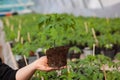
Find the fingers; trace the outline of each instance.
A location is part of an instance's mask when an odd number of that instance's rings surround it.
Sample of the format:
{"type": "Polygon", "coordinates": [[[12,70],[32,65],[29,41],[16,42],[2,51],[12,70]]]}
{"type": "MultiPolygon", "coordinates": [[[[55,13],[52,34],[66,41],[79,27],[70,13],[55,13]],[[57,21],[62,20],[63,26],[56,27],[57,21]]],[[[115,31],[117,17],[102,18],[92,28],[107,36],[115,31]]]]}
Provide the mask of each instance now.
{"type": "Polygon", "coordinates": [[[45,67],[39,70],[44,71],[46,71],[47,72],[55,70],[57,70],[57,68],[54,68],[45,66],[45,67]]]}
{"type": "Polygon", "coordinates": [[[68,66],[63,66],[61,67],[55,67],[52,69],[56,70],[60,70],[66,68],[68,66]]]}
{"type": "Polygon", "coordinates": [[[67,68],[67,66],[62,66],[64,67],[60,67],[62,68],[60,69],[67,68]]]}
{"type": "Polygon", "coordinates": [[[61,68],[56,67],[52,67],[46,66],[44,69],[44,71],[48,71],[47,72],[55,70],[60,70],[66,68],[66,66],[60,67],[61,68]]]}

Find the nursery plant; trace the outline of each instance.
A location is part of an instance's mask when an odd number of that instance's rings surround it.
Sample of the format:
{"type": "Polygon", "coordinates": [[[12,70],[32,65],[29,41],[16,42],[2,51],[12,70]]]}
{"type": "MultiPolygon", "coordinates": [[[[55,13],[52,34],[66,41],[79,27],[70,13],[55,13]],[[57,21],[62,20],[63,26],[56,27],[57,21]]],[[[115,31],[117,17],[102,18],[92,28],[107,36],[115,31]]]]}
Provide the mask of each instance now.
{"type": "Polygon", "coordinates": [[[107,34],[107,33],[98,37],[99,43],[100,48],[101,47],[103,54],[105,54],[107,56],[111,57],[111,59],[113,59],[115,54],[114,44],[116,44],[116,39],[112,37],[115,35],[107,34]]]}
{"type": "Polygon", "coordinates": [[[69,27],[70,28],[75,26],[71,26],[74,24],[72,21],[73,18],[69,17],[66,18],[65,15],[61,16],[60,16],[56,14],[52,15],[49,15],[40,21],[39,26],[40,30],[44,32],[42,33],[41,34],[41,38],[40,38],[41,40],[39,41],[45,41],[40,43],[43,45],[43,46],[48,48],[48,51],[47,49],[46,53],[48,60],[48,64],[53,67],[57,66],[58,67],[62,66],[66,64],[67,64],[67,55],[69,47],[69,38],[67,37],[71,34],[67,35],[65,35],[67,32],[69,27]],[[66,47],[67,45],[68,47],[66,47]],[[47,24],[44,24],[45,23],[47,24]]]}
{"type": "Polygon", "coordinates": [[[70,60],[73,59],[79,59],[81,54],[82,54],[82,52],[79,47],[75,46],[71,47],[70,46],[68,53],[68,57],[70,60]]]}

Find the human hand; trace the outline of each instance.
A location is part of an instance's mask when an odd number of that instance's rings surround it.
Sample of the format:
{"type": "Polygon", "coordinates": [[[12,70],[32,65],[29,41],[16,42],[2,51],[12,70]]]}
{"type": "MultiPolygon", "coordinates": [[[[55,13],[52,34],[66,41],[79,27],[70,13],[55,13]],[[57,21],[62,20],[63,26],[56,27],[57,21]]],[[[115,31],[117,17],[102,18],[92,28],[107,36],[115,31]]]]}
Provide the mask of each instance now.
{"type": "Polygon", "coordinates": [[[35,65],[37,70],[46,71],[58,70],[61,69],[66,68],[66,66],[60,67],[62,68],[57,68],[49,67],[47,63],[48,63],[47,57],[45,56],[42,57],[35,61],[35,65]]]}

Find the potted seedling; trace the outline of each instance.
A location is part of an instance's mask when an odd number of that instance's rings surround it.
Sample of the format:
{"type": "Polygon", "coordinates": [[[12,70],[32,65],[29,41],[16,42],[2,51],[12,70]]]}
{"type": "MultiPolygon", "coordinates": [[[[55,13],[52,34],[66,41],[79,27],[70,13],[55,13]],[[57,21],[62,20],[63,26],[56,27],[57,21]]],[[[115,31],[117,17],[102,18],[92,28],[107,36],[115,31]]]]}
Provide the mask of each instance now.
{"type": "Polygon", "coordinates": [[[38,48],[35,53],[36,53],[36,54],[38,58],[44,56],[45,55],[44,50],[43,48],[38,48]]]}
{"type": "Polygon", "coordinates": [[[85,56],[89,55],[93,55],[93,45],[95,42],[95,41],[91,33],[87,34],[86,34],[84,38],[85,42],[86,42],[86,46],[83,50],[83,52],[85,56]]]}
{"type": "Polygon", "coordinates": [[[81,51],[78,47],[74,46],[69,49],[69,54],[68,54],[70,59],[79,59],[80,57],[81,51]]]}
{"type": "Polygon", "coordinates": [[[99,36],[99,45],[102,49],[101,48],[101,53],[105,55],[106,56],[110,57],[112,60],[115,54],[114,44],[116,43],[115,38],[114,40],[113,35],[109,34],[106,34],[104,35],[99,36]]]}
{"type": "Polygon", "coordinates": [[[68,38],[69,35],[69,37],[71,36],[70,32],[72,31],[70,27],[73,27],[74,22],[73,19],[69,18],[71,17],[65,18],[67,17],[63,16],[62,17],[56,14],[52,14],[54,15],[49,15],[45,18],[42,18],[44,19],[40,21],[39,28],[42,32],[43,31],[40,35],[41,35],[40,38],[40,42],[42,46],[42,47],[47,48],[48,48],[46,52],[46,53],[48,60],[48,65],[54,67],[59,67],[63,66],[67,64],[67,55],[69,47],[66,47],[66,45],[68,46],[70,38],[68,38]]]}

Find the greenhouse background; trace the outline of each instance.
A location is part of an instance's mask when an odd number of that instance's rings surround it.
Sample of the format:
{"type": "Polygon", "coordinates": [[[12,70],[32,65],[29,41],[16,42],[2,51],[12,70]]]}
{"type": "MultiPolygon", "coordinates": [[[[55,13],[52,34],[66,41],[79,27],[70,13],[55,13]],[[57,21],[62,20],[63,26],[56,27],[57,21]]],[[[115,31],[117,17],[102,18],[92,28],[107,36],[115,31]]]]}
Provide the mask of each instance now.
{"type": "Polygon", "coordinates": [[[95,15],[99,17],[111,17],[120,16],[119,14],[120,14],[119,10],[120,6],[119,3],[120,5],[120,0],[113,0],[115,1],[111,0],[55,0],[57,1],[51,0],[34,0],[36,4],[35,7],[34,5],[32,9],[34,9],[32,10],[38,13],[66,13],[71,14],[71,13],[77,16],[81,15],[84,16],[95,16],[95,15]]]}
{"type": "Polygon", "coordinates": [[[37,70],[33,75],[30,80],[120,80],[120,23],[120,0],[0,0],[0,56],[5,64],[9,65],[13,69],[19,69],[24,67],[32,63],[43,56],[47,56],[48,61],[47,65],[53,67],[57,67],[66,66],[68,67],[64,69],[47,72],[37,70]]]}
{"type": "Polygon", "coordinates": [[[50,13],[64,13],[73,14],[77,16],[81,15],[84,16],[90,16],[107,17],[119,17],[120,15],[118,14],[120,14],[119,10],[120,6],[120,1],[118,0],[113,0],[115,1],[111,0],[10,0],[12,1],[6,0],[1,0],[0,3],[1,4],[0,7],[1,15],[3,12],[1,11],[7,11],[12,13],[16,12],[20,14],[25,13],[35,12],[36,13],[41,13],[45,14],[50,13]]]}

